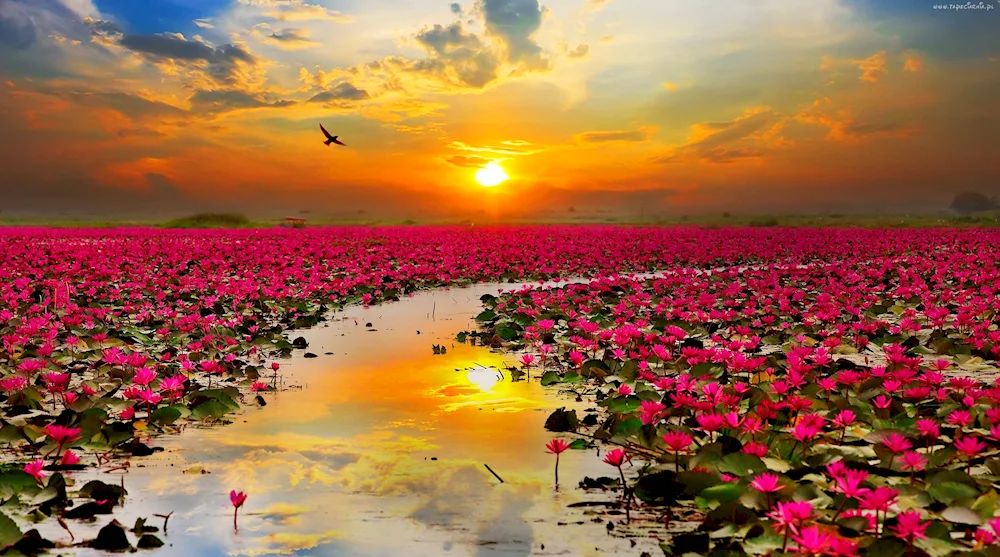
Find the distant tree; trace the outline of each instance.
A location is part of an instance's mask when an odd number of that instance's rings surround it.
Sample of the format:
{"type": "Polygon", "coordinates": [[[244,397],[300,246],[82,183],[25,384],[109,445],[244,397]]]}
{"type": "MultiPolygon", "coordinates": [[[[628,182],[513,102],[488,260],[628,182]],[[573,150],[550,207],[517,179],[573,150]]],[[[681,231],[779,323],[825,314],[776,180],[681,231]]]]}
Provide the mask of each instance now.
{"type": "Polygon", "coordinates": [[[723,218],[730,218],[731,216],[731,214],[727,211],[722,214],[723,218]]]}
{"type": "Polygon", "coordinates": [[[567,211],[567,212],[571,213],[575,213],[576,211],[575,207],[571,206],[570,206],[567,211]]]}
{"type": "Polygon", "coordinates": [[[995,198],[991,198],[979,192],[970,191],[957,194],[953,199],[950,207],[957,212],[964,214],[970,214],[983,211],[994,210],[1000,208],[995,198]]]}

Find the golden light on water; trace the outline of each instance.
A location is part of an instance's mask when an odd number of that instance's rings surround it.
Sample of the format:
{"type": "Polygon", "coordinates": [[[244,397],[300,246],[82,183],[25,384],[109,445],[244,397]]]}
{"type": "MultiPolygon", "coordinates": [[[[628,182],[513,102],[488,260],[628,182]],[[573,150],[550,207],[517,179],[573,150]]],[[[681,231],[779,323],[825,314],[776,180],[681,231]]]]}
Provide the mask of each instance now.
{"type": "Polygon", "coordinates": [[[509,179],[509,177],[501,166],[494,162],[490,162],[484,167],[476,172],[475,177],[476,181],[481,185],[485,187],[493,187],[498,185],[509,179]]]}

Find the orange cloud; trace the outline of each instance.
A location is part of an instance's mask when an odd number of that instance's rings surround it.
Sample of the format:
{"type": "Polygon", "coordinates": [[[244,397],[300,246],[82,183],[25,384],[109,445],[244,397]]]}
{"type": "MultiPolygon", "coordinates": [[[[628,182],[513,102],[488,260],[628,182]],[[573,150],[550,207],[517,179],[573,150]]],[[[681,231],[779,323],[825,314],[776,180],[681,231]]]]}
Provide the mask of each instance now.
{"type": "Polygon", "coordinates": [[[840,59],[829,56],[822,56],[819,68],[824,71],[830,71],[842,66],[852,66],[861,71],[859,78],[860,81],[871,83],[878,82],[887,72],[888,52],[883,50],[863,59],[840,59]]]}
{"type": "Polygon", "coordinates": [[[795,115],[795,120],[802,123],[821,126],[829,129],[825,140],[861,143],[878,138],[906,138],[920,132],[919,127],[896,122],[868,122],[855,119],[848,109],[833,110],[828,106],[832,103],[828,97],[816,101],[795,115]]]}
{"type": "Polygon", "coordinates": [[[659,128],[655,126],[645,126],[634,130],[594,131],[577,134],[573,139],[578,143],[591,144],[621,142],[644,142],[650,140],[659,128]]]}
{"type": "Polygon", "coordinates": [[[905,55],[903,70],[910,72],[917,72],[922,71],[925,62],[923,56],[916,52],[908,51],[905,55]]]}
{"type": "Polygon", "coordinates": [[[728,163],[740,160],[763,158],[767,152],[776,148],[788,146],[791,141],[781,135],[786,121],[780,114],[768,107],[760,107],[747,110],[742,116],[727,122],[706,122],[693,125],[687,143],[676,147],[655,160],[660,163],[671,163],[691,161],[701,161],[713,163],[728,163]]]}
{"type": "Polygon", "coordinates": [[[859,79],[866,82],[877,82],[886,71],[887,55],[886,51],[881,51],[865,59],[856,61],[857,67],[862,73],[859,79]]]}

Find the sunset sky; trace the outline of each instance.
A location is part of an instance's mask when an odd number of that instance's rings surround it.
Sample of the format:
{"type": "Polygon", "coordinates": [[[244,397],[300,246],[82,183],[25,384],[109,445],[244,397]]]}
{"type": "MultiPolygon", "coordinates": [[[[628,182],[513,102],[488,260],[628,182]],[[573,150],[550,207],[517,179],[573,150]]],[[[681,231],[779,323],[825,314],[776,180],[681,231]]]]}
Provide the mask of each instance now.
{"type": "Polygon", "coordinates": [[[0,0],[0,160],[3,215],[31,212],[107,214],[182,213],[206,208],[273,214],[308,209],[315,213],[416,216],[499,211],[508,214],[596,210],[651,214],[810,212],[936,212],[964,189],[1000,194],[1000,2],[983,3],[988,9],[940,10],[929,0],[470,0],[454,3],[426,0],[0,0]],[[512,179],[494,188],[482,188],[473,177],[488,162],[497,162],[512,179]],[[319,122],[349,146],[324,147],[319,122]]]}

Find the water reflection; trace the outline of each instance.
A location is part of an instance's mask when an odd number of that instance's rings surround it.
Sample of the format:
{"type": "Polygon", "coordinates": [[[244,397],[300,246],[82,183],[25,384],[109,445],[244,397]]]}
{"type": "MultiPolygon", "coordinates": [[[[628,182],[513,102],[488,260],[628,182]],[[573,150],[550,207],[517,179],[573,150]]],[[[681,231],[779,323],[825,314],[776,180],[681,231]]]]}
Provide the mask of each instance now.
{"type": "MultiPolygon", "coordinates": [[[[595,555],[626,548],[631,556],[639,553],[626,541],[608,537],[602,525],[562,527],[555,523],[567,513],[565,505],[583,498],[577,490],[552,491],[552,458],[543,448],[550,435],[541,427],[551,408],[566,405],[567,399],[534,382],[514,381],[503,371],[504,358],[487,350],[451,343],[454,333],[470,327],[483,293],[497,293],[497,284],[472,288],[423,293],[401,302],[369,309],[351,308],[339,320],[303,333],[318,359],[296,358],[283,364],[286,380],[303,388],[269,394],[266,408],[247,411],[228,427],[193,430],[156,441],[167,450],[145,460],[124,478],[131,496],[118,519],[128,525],[137,517],[173,511],[163,549],[151,553],[166,555],[387,555],[595,555]],[[249,495],[237,532],[233,532],[228,490],[245,490],[249,495]],[[447,354],[433,355],[430,344],[445,344],[447,354]],[[485,469],[486,463],[504,479],[502,484],[485,469]]],[[[570,451],[562,456],[560,471],[564,486],[573,486],[583,476],[609,473],[592,452],[570,451]]],[[[67,533],[57,530],[47,533],[58,540],[67,533]]]]}

